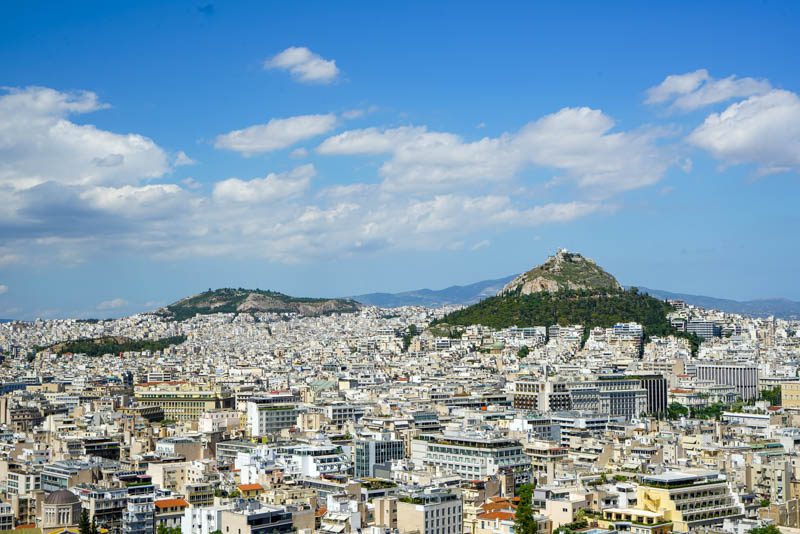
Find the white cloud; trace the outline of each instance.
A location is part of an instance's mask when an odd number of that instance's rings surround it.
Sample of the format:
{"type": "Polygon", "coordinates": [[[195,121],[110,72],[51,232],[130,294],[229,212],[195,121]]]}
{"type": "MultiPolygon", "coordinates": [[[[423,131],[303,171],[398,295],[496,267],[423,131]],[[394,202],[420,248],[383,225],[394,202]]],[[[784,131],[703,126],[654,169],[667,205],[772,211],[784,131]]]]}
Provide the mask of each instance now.
{"type": "Polygon", "coordinates": [[[311,179],[315,176],[316,172],[313,165],[307,164],[296,168],[289,173],[281,174],[271,173],[263,178],[246,181],[235,178],[224,180],[216,183],[213,192],[214,200],[222,202],[255,203],[267,203],[299,196],[308,189],[311,179]]]}
{"type": "Polygon", "coordinates": [[[488,240],[482,240],[472,245],[470,249],[473,251],[477,251],[490,246],[491,242],[488,240]]]}
{"type": "Polygon", "coordinates": [[[2,295],[8,292],[8,288],[9,289],[7,285],[0,284],[0,295],[2,295]]]}
{"type": "Polygon", "coordinates": [[[128,303],[127,301],[121,298],[116,298],[101,302],[96,306],[96,310],[112,310],[121,308],[126,306],[128,303]]]}
{"type": "MultiPolygon", "coordinates": [[[[91,130],[114,143],[98,151],[76,141],[59,145],[65,163],[77,172],[55,171],[56,180],[48,178],[57,160],[38,162],[39,148],[32,140],[21,144],[8,125],[0,123],[0,171],[35,165],[36,173],[0,176],[0,263],[50,261],[76,263],[113,253],[136,253],[158,258],[220,256],[290,262],[343,257],[385,251],[444,249],[489,241],[497,232],[562,223],[614,209],[595,190],[608,195],[653,183],[661,177],[668,162],[655,143],[656,134],[648,130],[616,131],[614,121],[600,111],[586,108],[566,108],[503,135],[473,139],[420,126],[356,129],[326,138],[317,148],[318,154],[367,155],[380,160],[379,179],[330,184],[331,176],[325,176],[326,188],[312,189],[316,168],[310,164],[252,179],[228,178],[203,186],[189,177],[178,183],[156,183],[152,179],[191,159],[179,152],[171,156],[144,137],[91,130]],[[524,175],[528,168],[553,174],[576,188],[546,189],[540,199],[534,193],[549,177],[524,175]],[[154,153],[151,167],[139,163],[154,153]],[[48,177],[27,182],[18,178],[30,176],[48,177]]],[[[305,139],[330,132],[337,123],[335,114],[278,119],[218,137],[216,146],[250,154],[284,148],[305,139]]],[[[71,123],[62,115],[97,110],[102,107],[92,93],[63,94],[49,89],[10,95],[23,103],[0,102],[42,122],[47,127],[31,126],[50,144],[52,124],[71,123]]],[[[16,127],[22,137],[28,136],[22,123],[16,127]]],[[[371,167],[354,165],[355,173],[371,167]]]]}
{"type": "Polygon", "coordinates": [[[176,167],[192,165],[196,164],[196,161],[191,158],[183,151],[179,151],[175,156],[172,164],[176,167]]]}
{"type": "Polygon", "coordinates": [[[313,84],[327,84],[336,80],[340,72],[334,60],[327,60],[305,47],[289,47],[271,58],[264,62],[264,69],[279,69],[289,71],[293,78],[299,82],[313,84]]]}
{"type": "Polygon", "coordinates": [[[653,104],[664,103],[676,97],[691,93],[697,89],[701,84],[710,79],[710,75],[706,69],[700,69],[696,71],[678,75],[669,75],[658,85],[650,88],[646,91],[647,95],[646,103],[653,104]]]}
{"type": "Polygon", "coordinates": [[[353,109],[344,112],[341,114],[342,118],[350,120],[360,118],[365,115],[365,111],[361,109],[353,109]]]}
{"type": "Polygon", "coordinates": [[[764,174],[800,168],[800,99],[796,93],[782,90],[774,90],[766,94],[753,96],[741,102],[733,104],[723,111],[709,115],[688,137],[689,142],[708,151],[716,158],[730,164],[755,163],[759,165],[759,171],[764,174]]]}
{"type": "Polygon", "coordinates": [[[202,184],[198,181],[192,177],[187,177],[180,182],[185,185],[188,189],[195,190],[202,188],[202,184]]]}
{"type": "Polygon", "coordinates": [[[102,130],[90,125],[80,125],[68,120],[67,116],[93,112],[104,108],[94,93],[88,92],[65,93],[43,87],[29,87],[22,89],[8,89],[0,98],[0,185],[6,185],[16,189],[25,189],[50,181],[73,185],[111,185],[132,184],[144,179],[159,177],[169,170],[167,154],[148,138],[135,134],[122,135],[102,130]]]}
{"type": "Polygon", "coordinates": [[[271,119],[268,123],[256,125],[217,136],[214,146],[220,149],[232,150],[247,155],[251,155],[286,148],[300,141],[312,138],[327,133],[335,127],[337,118],[334,114],[326,114],[322,115],[307,115],[291,117],[283,119],[271,119]]]}
{"type": "Polygon", "coordinates": [[[510,179],[529,166],[557,169],[582,187],[592,188],[608,194],[649,185],[658,181],[667,169],[668,161],[655,145],[656,134],[649,131],[613,132],[614,121],[602,112],[588,108],[565,108],[526,125],[519,132],[468,142],[455,134],[429,131],[425,128],[408,126],[382,130],[374,128],[347,131],[328,138],[316,149],[322,155],[372,155],[387,154],[391,156],[380,168],[385,188],[390,191],[441,190],[473,184],[486,184],[510,179]]]}
{"type": "Polygon", "coordinates": [[[86,202],[88,206],[113,213],[120,216],[142,215],[146,212],[153,216],[166,215],[178,210],[188,202],[188,198],[183,189],[174,184],[155,184],[138,187],[130,186],[117,187],[98,187],[89,189],[80,193],[80,198],[86,202]]]}
{"type": "Polygon", "coordinates": [[[646,103],[653,104],[672,102],[671,107],[683,111],[689,111],[736,98],[747,97],[766,93],[772,89],[769,81],[750,78],[739,78],[732,76],[722,79],[713,79],[706,69],[701,70],[679,75],[670,75],[660,84],[647,90],[647,96],[646,103]]]}

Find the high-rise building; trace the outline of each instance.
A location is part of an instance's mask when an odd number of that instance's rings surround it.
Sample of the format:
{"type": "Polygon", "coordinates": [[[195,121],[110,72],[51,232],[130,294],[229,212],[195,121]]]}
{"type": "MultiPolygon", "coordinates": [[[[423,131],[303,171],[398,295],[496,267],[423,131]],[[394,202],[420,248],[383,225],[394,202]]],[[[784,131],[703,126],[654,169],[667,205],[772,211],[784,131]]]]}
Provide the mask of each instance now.
{"type": "Polygon", "coordinates": [[[263,436],[277,433],[284,429],[290,428],[297,425],[297,417],[301,412],[297,404],[293,403],[275,402],[271,398],[265,397],[255,397],[247,401],[247,428],[251,436],[263,436]]]}
{"type": "Polygon", "coordinates": [[[375,477],[375,464],[382,464],[391,460],[400,459],[405,457],[404,441],[400,440],[391,439],[389,434],[378,434],[376,439],[361,439],[356,441],[355,446],[355,466],[354,473],[356,477],[375,477]]]}

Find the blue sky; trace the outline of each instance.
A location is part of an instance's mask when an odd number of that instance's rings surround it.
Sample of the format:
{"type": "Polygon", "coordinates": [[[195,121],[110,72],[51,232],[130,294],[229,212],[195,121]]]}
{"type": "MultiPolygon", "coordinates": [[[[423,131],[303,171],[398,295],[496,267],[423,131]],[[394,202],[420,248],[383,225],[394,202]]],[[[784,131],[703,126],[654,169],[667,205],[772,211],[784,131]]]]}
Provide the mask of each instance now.
{"type": "Polygon", "coordinates": [[[779,296],[800,299],[797,281],[800,177],[800,73],[798,69],[800,6],[795,2],[546,3],[434,2],[76,2],[5,2],[0,13],[0,317],[114,316],[145,310],[211,287],[234,286],[269,288],[303,296],[335,296],[460,284],[517,273],[539,263],[560,246],[594,258],[626,284],[740,299],[779,296]]]}

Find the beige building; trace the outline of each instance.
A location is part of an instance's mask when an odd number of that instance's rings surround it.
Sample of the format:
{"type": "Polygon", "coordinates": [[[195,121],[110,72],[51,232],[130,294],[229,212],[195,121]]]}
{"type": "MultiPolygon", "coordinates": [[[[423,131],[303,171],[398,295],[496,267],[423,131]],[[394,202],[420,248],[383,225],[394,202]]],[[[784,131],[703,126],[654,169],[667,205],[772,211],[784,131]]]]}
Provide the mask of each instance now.
{"type": "Polygon", "coordinates": [[[800,382],[783,382],[780,384],[781,392],[781,404],[784,409],[795,410],[800,410],[800,382]]]}
{"type": "Polygon", "coordinates": [[[380,498],[374,500],[375,508],[374,514],[376,526],[391,528],[397,528],[401,534],[415,532],[421,534],[463,534],[462,517],[462,500],[460,494],[448,492],[433,492],[431,493],[420,493],[409,497],[393,498],[380,498]]]}
{"type": "Polygon", "coordinates": [[[154,406],[163,408],[164,419],[185,422],[197,422],[203,413],[216,410],[229,409],[233,407],[233,398],[231,394],[226,388],[218,386],[208,386],[184,382],[159,382],[135,385],[134,396],[137,405],[145,407],[154,406]]]}
{"type": "Polygon", "coordinates": [[[744,517],[744,508],[732,492],[725,477],[716,472],[667,472],[662,474],[643,476],[641,484],[637,490],[637,509],[659,514],[667,521],[672,523],[674,532],[688,532],[703,527],[722,524],[725,519],[736,519],[744,517]]]}

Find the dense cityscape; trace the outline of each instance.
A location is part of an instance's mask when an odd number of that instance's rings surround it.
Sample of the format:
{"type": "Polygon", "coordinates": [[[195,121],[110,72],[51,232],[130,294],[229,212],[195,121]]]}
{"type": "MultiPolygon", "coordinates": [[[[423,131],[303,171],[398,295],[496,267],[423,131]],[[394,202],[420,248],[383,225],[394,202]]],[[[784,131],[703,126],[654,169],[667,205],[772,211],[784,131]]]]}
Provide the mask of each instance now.
{"type": "Polygon", "coordinates": [[[0,0],[0,534],[800,534],[800,61],[800,0],[533,0],[291,0],[0,0]]]}
{"type": "MultiPolygon", "coordinates": [[[[201,313],[177,322],[164,310],[112,320],[42,320],[1,324],[0,471],[0,526],[46,532],[92,531],[117,533],[324,532],[510,534],[528,526],[543,534],[634,532],[640,534],[699,531],[733,534],[771,526],[800,527],[800,474],[796,448],[800,435],[800,321],[732,315],[672,301],[667,318],[676,335],[654,336],[633,320],[592,328],[578,324],[516,325],[504,328],[448,325],[458,307],[361,307],[357,312],[314,315],[257,312],[201,313]],[[162,350],[73,353],[70,342],[130,343],[170,339],[162,350]]],[[[617,282],[590,260],[563,250],[504,288],[497,297],[573,299],[588,280],[613,292],[617,282]]]]}

